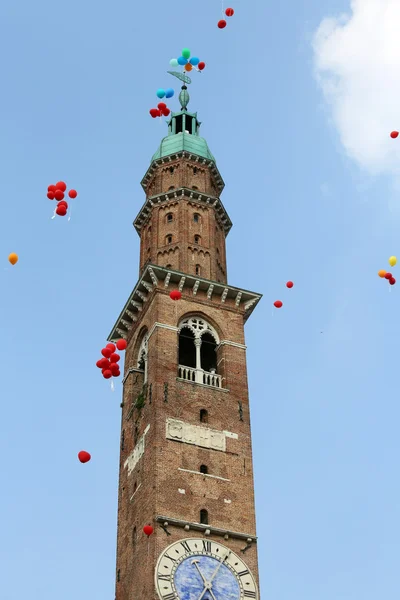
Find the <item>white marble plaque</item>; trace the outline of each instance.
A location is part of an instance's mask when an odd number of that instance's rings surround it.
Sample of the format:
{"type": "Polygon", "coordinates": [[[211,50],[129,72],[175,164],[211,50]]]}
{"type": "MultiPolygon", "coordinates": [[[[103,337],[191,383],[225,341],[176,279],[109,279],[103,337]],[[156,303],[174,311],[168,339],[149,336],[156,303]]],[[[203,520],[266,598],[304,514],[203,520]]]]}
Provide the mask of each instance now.
{"type": "Polygon", "coordinates": [[[128,476],[129,476],[144,453],[145,447],[145,437],[151,425],[148,425],[140,439],[138,441],[134,449],[131,453],[126,460],[124,464],[124,468],[128,468],[128,476]]]}
{"type": "Polygon", "coordinates": [[[166,438],[172,440],[178,441],[198,446],[226,452],[226,437],[232,437],[236,434],[230,434],[230,432],[214,430],[212,429],[200,426],[192,425],[176,419],[167,419],[166,424],[166,438]]]}

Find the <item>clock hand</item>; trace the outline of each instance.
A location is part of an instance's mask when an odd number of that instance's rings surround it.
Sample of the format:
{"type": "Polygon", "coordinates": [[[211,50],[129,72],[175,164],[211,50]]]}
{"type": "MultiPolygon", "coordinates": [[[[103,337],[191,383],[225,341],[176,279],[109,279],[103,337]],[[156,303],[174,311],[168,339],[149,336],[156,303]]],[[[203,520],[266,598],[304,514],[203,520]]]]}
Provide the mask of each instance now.
{"type": "Polygon", "coordinates": [[[229,556],[231,552],[229,551],[225,556],[223,560],[220,562],[210,580],[210,585],[212,582],[219,570],[222,565],[229,556]]]}
{"type": "Polygon", "coordinates": [[[191,561],[191,563],[193,566],[194,564],[197,569],[205,585],[208,583],[204,576],[200,570],[198,566],[199,561],[195,559],[191,561]]]}

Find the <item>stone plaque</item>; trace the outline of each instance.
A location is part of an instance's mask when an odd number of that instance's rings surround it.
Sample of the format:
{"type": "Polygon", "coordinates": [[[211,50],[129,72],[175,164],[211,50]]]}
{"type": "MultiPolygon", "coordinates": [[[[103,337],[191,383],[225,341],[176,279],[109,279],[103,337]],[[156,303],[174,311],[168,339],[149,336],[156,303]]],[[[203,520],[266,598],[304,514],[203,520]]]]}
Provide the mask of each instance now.
{"type": "Polygon", "coordinates": [[[206,448],[213,449],[225,452],[226,450],[226,442],[227,432],[215,430],[200,426],[192,425],[176,419],[167,419],[166,424],[166,438],[172,440],[178,441],[206,448]]]}

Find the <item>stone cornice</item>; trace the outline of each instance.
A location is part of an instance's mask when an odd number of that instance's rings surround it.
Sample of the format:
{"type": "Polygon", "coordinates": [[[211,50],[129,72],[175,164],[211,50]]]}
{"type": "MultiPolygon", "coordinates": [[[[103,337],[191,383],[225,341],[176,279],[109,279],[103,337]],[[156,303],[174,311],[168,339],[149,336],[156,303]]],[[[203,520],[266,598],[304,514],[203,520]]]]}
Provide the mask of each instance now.
{"type": "Polygon", "coordinates": [[[188,521],[171,517],[157,515],[155,519],[156,522],[161,523],[166,527],[173,526],[184,528],[186,531],[190,530],[199,531],[207,534],[225,536],[234,539],[241,539],[247,541],[248,543],[257,542],[257,537],[246,533],[232,531],[227,529],[217,528],[207,524],[208,525],[188,521]]]}
{"type": "Polygon", "coordinates": [[[178,288],[183,294],[187,291],[188,299],[195,298],[200,290],[206,294],[207,299],[212,301],[215,307],[226,305],[226,299],[233,300],[235,305],[228,307],[232,310],[237,310],[243,313],[244,321],[246,321],[263,295],[225,284],[200,278],[154,265],[148,264],[142,274],[117,320],[109,336],[107,341],[115,341],[121,338],[127,339],[130,331],[140,315],[150,295],[156,289],[165,290],[178,288]],[[192,293],[195,288],[197,293],[192,293]]]}
{"type": "Polygon", "coordinates": [[[208,167],[213,177],[219,191],[221,194],[225,186],[224,182],[214,161],[186,151],[181,151],[164,157],[162,157],[153,161],[147,171],[141,182],[142,187],[145,192],[148,185],[158,166],[164,165],[180,159],[185,158],[208,167]]]}
{"type": "Polygon", "coordinates": [[[150,197],[147,197],[145,202],[141,208],[133,224],[139,235],[143,226],[147,221],[153,207],[158,204],[168,202],[175,200],[178,201],[184,197],[199,203],[213,206],[215,210],[217,218],[224,231],[226,237],[232,227],[232,223],[220,199],[189,188],[183,187],[150,197]]]}

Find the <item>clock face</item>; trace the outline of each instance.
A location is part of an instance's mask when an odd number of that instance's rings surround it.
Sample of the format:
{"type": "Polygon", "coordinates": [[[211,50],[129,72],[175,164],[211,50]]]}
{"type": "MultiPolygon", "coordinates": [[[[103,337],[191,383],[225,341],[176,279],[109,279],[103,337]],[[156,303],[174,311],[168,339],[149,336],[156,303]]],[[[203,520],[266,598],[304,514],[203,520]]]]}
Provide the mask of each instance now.
{"type": "Polygon", "coordinates": [[[168,547],[160,556],[156,565],[155,578],[157,592],[161,600],[243,600],[252,599],[258,600],[259,596],[254,578],[245,563],[237,555],[224,545],[214,541],[203,539],[190,538],[176,542],[168,547]]]}

